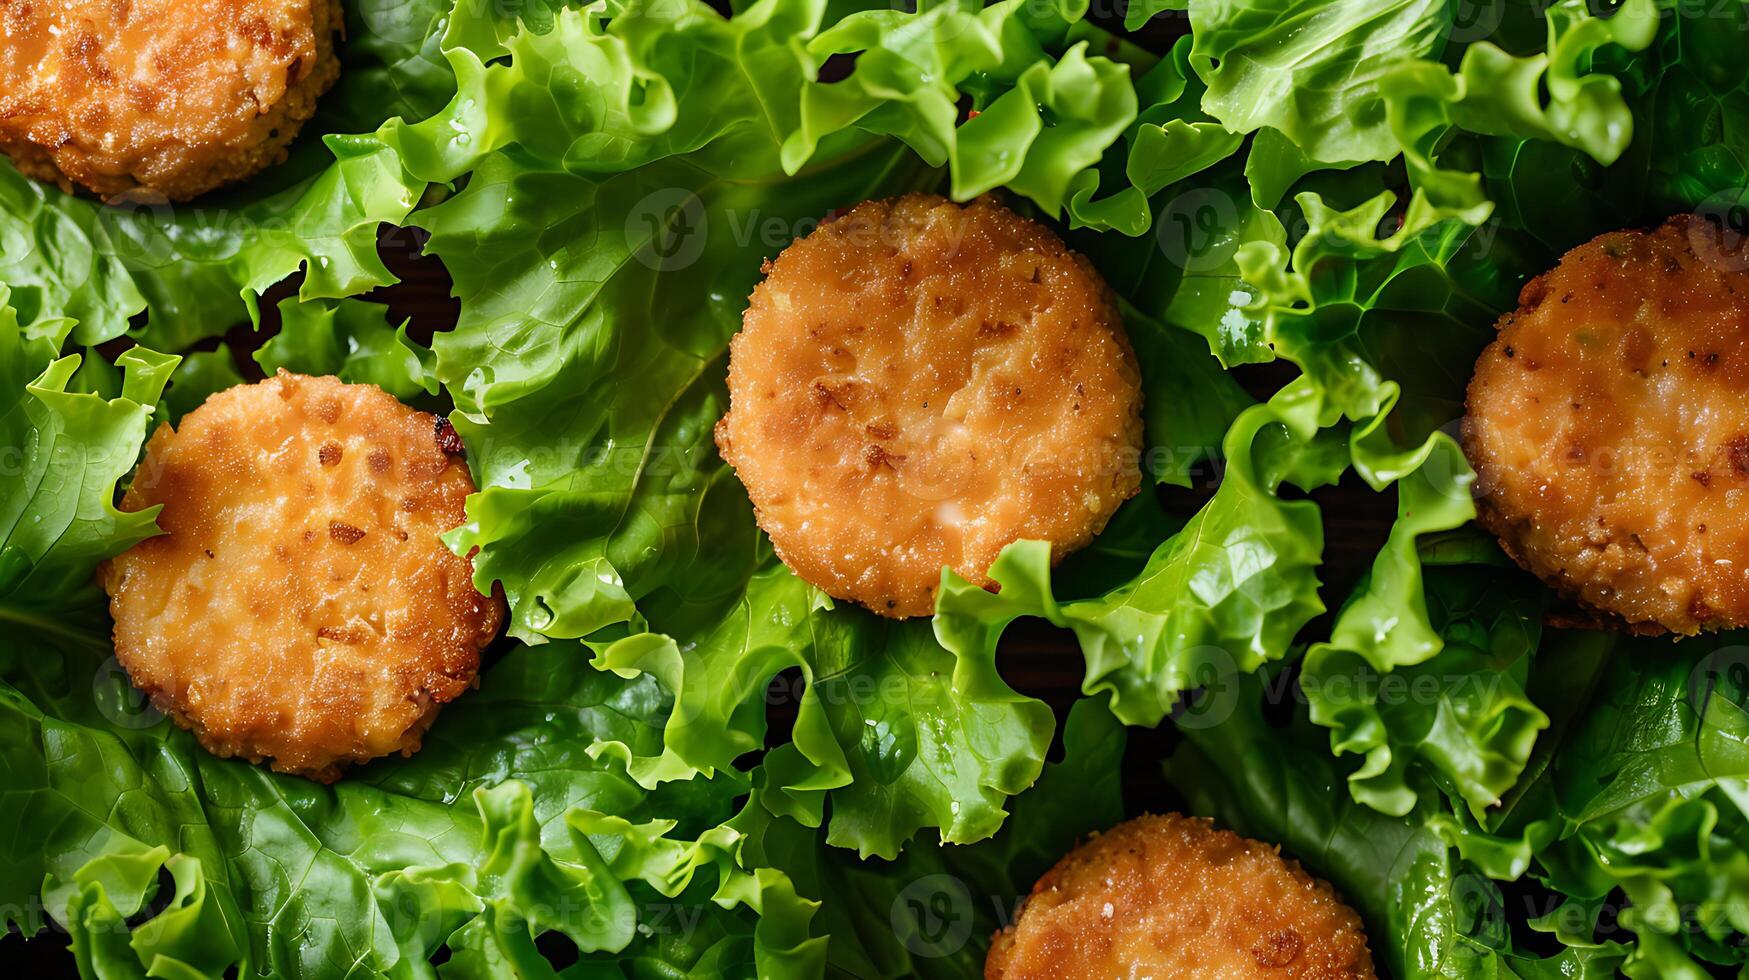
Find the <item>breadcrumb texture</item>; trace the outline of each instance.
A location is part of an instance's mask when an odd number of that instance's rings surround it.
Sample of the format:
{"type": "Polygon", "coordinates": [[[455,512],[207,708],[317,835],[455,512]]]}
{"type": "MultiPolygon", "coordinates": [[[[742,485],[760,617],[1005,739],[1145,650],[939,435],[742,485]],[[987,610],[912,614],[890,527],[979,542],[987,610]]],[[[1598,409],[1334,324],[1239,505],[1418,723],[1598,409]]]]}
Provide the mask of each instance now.
{"type": "Polygon", "coordinates": [[[1196,978],[1200,980],[1373,978],[1375,974],[1362,923],[1326,883],[1313,878],[1270,846],[1212,827],[1206,820],[1172,814],[1143,816],[1120,825],[1075,849],[1038,881],[1013,925],[996,936],[984,967],[986,980],[1085,980],[1089,978],[1196,978]]]}
{"type": "Polygon", "coordinates": [[[1606,234],[1569,252],[1554,269],[1523,287],[1518,310],[1500,320],[1498,338],[1481,354],[1471,383],[1462,440],[1478,476],[1478,517],[1520,564],[1609,623],[1640,631],[1688,634],[1749,624],[1749,408],[1749,258],[1741,239],[1700,217],[1680,216],[1651,232],[1625,231],[1606,234]]]}
{"type": "Polygon", "coordinates": [[[1021,538],[1049,541],[1054,561],[1087,543],[1140,485],[1140,376],[1108,288],[1086,258],[1069,251],[1051,231],[985,197],[963,207],[935,195],[916,194],[861,204],[790,245],[767,269],[732,343],[729,370],[730,410],[716,428],[716,442],[746,488],[777,553],[798,575],[830,594],[895,618],[930,614],[944,565],[980,585],[1002,547],[1021,538]]]}
{"type": "Polygon", "coordinates": [[[120,507],[131,512],[162,504],[157,520],[163,532],[103,565],[99,578],[111,598],[116,655],[137,686],[216,755],[271,761],[274,769],[332,782],[345,764],[416,749],[440,707],[473,685],[482,648],[496,635],[505,613],[502,600],[475,591],[471,560],[450,553],[438,536],[463,521],[463,501],[474,488],[464,460],[443,450],[454,443],[446,422],[407,407],[377,387],[284,373],[268,380],[220,392],[183,418],[178,430],[160,426],[120,507]]]}
{"type": "Polygon", "coordinates": [[[0,147],[24,173],[71,189],[75,183],[109,199],[181,202],[285,159],[286,148],[340,72],[333,39],[345,23],[337,0],[0,0],[0,147]]]}

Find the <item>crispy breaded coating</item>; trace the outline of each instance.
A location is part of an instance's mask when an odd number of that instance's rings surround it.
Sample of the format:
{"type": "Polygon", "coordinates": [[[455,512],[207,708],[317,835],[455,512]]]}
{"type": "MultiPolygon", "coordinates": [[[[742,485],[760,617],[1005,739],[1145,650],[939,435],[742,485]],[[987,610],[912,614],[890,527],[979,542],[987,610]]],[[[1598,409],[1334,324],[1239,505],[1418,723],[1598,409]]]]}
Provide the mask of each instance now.
{"type": "Polygon", "coordinates": [[[345,25],[338,0],[214,0],[198,3],[175,0],[0,0],[0,147],[23,173],[70,188],[76,183],[106,198],[183,201],[284,159],[288,145],[340,71],[333,38],[345,25]]]}
{"type": "Polygon", "coordinates": [[[1049,541],[1054,561],[1087,543],[1140,484],[1141,379],[1108,287],[1086,259],[1068,250],[1051,231],[986,197],[963,207],[929,194],[860,204],[790,245],[766,270],[730,348],[730,410],[717,426],[715,441],[745,486],[779,557],[798,575],[830,594],[895,618],[930,614],[944,565],[977,584],[989,585],[987,570],[1003,546],[1023,538],[1049,541]]]}
{"type": "Polygon", "coordinates": [[[1749,412],[1749,258],[1740,241],[1703,219],[1684,215],[1651,232],[1625,231],[1606,234],[1569,252],[1557,267],[1523,287],[1519,310],[1502,318],[1497,339],[1482,353],[1469,389],[1462,441],[1479,476],[1479,520],[1520,564],[1610,622],[1644,631],[1686,634],[1749,624],[1749,412]]]}
{"type": "Polygon", "coordinates": [[[471,560],[454,555],[438,537],[464,520],[463,501],[475,488],[448,422],[407,407],[377,387],[281,372],[276,378],[219,392],[182,419],[178,429],[160,426],[120,507],[129,513],[162,504],[156,520],[163,532],[103,565],[99,578],[111,598],[116,655],[138,687],[215,755],[272,760],[272,768],[332,782],[348,763],[415,749],[440,708],[474,684],[481,650],[494,638],[505,614],[503,600],[475,591],[471,560]]]}
{"type": "Polygon", "coordinates": [[[1376,976],[1361,921],[1324,882],[1314,879],[1272,847],[1216,828],[1202,818],[1147,815],[1121,824],[1075,849],[1038,881],[1013,925],[996,935],[984,967],[986,980],[1074,980],[1151,977],[1155,980],[1242,980],[1246,978],[1333,980],[1376,976]]]}

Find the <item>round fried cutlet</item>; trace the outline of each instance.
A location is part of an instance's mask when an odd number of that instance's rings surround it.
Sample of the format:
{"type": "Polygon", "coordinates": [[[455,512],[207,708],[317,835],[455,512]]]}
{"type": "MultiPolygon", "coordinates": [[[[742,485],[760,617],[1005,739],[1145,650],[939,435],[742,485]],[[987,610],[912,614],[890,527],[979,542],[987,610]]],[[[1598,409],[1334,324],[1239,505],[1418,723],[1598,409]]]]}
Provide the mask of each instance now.
{"type": "Polygon", "coordinates": [[[1037,882],[1014,923],[995,937],[985,965],[985,980],[1068,980],[1147,977],[1296,978],[1373,978],[1375,974],[1362,922],[1327,883],[1315,879],[1272,847],[1213,827],[1205,819],[1148,815],[1124,823],[1073,850],[1037,882]]]}
{"type": "Polygon", "coordinates": [[[503,600],[475,591],[471,560],[454,555],[438,537],[464,520],[463,501],[475,489],[453,430],[434,416],[409,408],[377,387],[281,372],[276,378],[219,392],[182,419],[178,430],[160,426],[120,507],[131,512],[162,505],[156,521],[163,532],[104,564],[99,579],[111,598],[116,655],[136,685],[215,755],[272,760],[273,768],[331,782],[345,764],[397,752],[412,753],[440,708],[474,684],[481,649],[494,637],[504,616],[503,600]]]}
{"type": "Polygon", "coordinates": [[[192,3],[181,0],[133,0],[121,2],[0,2],[0,147],[23,173],[70,188],[76,183],[108,199],[185,200],[285,159],[286,147],[340,71],[333,36],[344,28],[339,0],[229,0],[223,3],[192,3]]]}
{"type": "Polygon", "coordinates": [[[1652,232],[1626,231],[1606,234],[1569,252],[1557,267],[1523,287],[1518,310],[1500,320],[1498,338],[1482,353],[1469,389],[1462,441],[1478,476],[1478,517],[1520,564],[1609,622],[1643,631],[1687,634],[1749,624],[1749,437],[1749,256],[1738,239],[1701,218],[1679,217],[1652,232]]]}
{"type": "Polygon", "coordinates": [[[1108,288],[1086,259],[1068,250],[1052,232],[985,197],[963,208],[938,196],[916,194],[861,204],[790,245],[766,270],[730,348],[730,410],[716,427],[717,446],[743,482],[779,557],[801,577],[826,592],[896,618],[931,613],[943,566],[986,586],[988,568],[1004,546],[1021,538],[1048,541],[1055,561],[1088,542],[1140,484],[1140,376],[1108,288]]]}

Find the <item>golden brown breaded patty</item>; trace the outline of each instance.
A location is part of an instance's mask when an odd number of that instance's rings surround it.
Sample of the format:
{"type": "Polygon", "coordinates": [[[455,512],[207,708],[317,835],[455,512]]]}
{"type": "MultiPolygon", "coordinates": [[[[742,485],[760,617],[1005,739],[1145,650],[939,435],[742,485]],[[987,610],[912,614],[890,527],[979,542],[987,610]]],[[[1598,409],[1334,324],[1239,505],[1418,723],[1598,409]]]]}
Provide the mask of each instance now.
{"type": "Polygon", "coordinates": [[[728,382],[732,408],[716,427],[716,444],[744,483],[777,553],[798,575],[828,593],[897,618],[931,613],[943,565],[980,585],[1002,547],[1021,538],[1049,541],[1054,561],[1087,543],[1140,484],[1141,400],[1138,371],[1107,286],[1086,259],[1068,250],[1051,231],[986,197],[963,207],[935,195],[915,194],[861,204],[793,243],[767,269],[732,343],[728,382]]]}
{"type": "Polygon", "coordinates": [[[1688,633],[1749,624],[1749,342],[1749,253],[1703,218],[1679,217],[1652,232],[1625,231],[1606,234],[1569,252],[1554,269],[1523,287],[1518,311],[1501,319],[1497,340],[1482,353],[1470,386],[1462,441],[1479,476],[1479,519],[1519,562],[1552,586],[1609,619],[1642,630],[1688,633]]]}
{"type": "Polygon", "coordinates": [[[481,649],[495,636],[504,616],[503,600],[478,594],[472,583],[472,562],[451,553],[438,536],[463,521],[463,501],[474,488],[454,431],[434,416],[411,409],[377,387],[282,372],[274,379],[221,391],[181,420],[180,429],[159,428],[120,507],[131,512],[162,504],[156,521],[164,532],[104,564],[99,578],[111,597],[116,655],[137,686],[216,755],[271,760],[274,769],[332,782],[346,763],[415,750],[440,707],[474,684],[481,649]]]}
{"type": "Polygon", "coordinates": [[[77,183],[105,197],[185,200],[284,159],[287,146],[339,72],[333,36],[344,28],[339,0],[0,0],[0,147],[24,173],[70,188],[77,183]]]}
{"type": "Polygon", "coordinates": [[[1074,980],[1152,977],[1156,980],[1241,980],[1247,978],[1326,980],[1375,977],[1362,923],[1325,882],[1314,879],[1272,847],[1216,828],[1202,818],[1147,815],[1121,824],[1075,849],[1038,881],[1013,925],[996,935],[985,964],[985,980],[1074,980]]]}

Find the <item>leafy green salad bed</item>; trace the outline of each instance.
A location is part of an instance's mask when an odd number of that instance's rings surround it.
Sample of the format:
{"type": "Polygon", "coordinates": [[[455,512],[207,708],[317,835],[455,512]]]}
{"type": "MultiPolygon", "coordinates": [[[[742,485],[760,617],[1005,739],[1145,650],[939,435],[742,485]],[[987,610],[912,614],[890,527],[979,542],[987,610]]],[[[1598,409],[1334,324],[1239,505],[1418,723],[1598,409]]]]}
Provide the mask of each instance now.
{"type": "Polygon", "coordinates": [[[0,904],[9,927],[71,948],[85,976],[970,977],[1031,881],[1079,838],[1125,817],[1119,774],[1126,726],[1177,725],[1183,736],[1160,773],[1195,812],[1284,847],[1361,911],[1380,967],[1394,977],[1749,976],[1749,650],[1730,635],[1676,643],[1543,628],[1548,595],[1472,526],[1471,471],[1452,437],[1472,363],[1525,280],[1592,235],[1690,210],[1730,220],[1749,191],[1749,8],[1738,2],[1333,0],[1130,0],[1122,26],[1180,25],[1175,44],[1148,46],[1073,0],[919,3],[919,9],[819,0],[758,0],[725,17],[697,0],[599,0],[591,4],[360,0],[349,4],[342,79],[284,165],[187,207],[108,207],[0,169],[0,904]],[[1019,542],[996,565],[997,595],[948,576],[934,618],[891,622],[828,599],[778,563],[710,435],[726,406],[726,351],[762,262],[837,208],[918,188],[966,199],[993,191],[1057,228],[1114,286],[1144,375],[1148,476],[1174,486],[1218,463],[1214,496],[1188,512],[1143,492],[1087,550],[1052,571],[1043,545],[1019,542]],[[509,599],[509,640],[411,758],[376,761],[329,787],[210,754],[143,704],[114,659],[96,564],[155,532],[152,515],[115,509],[148,433],[243,378],[218,336],[261,313],[261,294],[301,273],[256,363],[375,384],[450,416],[480,488],[448,542],[509,599]],[[375,250],[382,225],[421,229],[453,278],[461,316],[426,348],[361,295],[393,281],[375,250]],[[1398,515],[1387,543],[1331,620],[1319,592],[1325,522],[1308,496],[1352,470],[1398,515]],[[1023,616],[1064,627],[1085,657],[1084,699],[1063,719],[1003,681],[998,638],[1023,616]],[[769,732],[767,686],[786,671],[803,680],[787,736],[769,732]],[[1293,378],[1259,402],[1230,371],[1272,360],[1293,378]],[[561,935],[576,962],[551,965],[561,935]]]}

